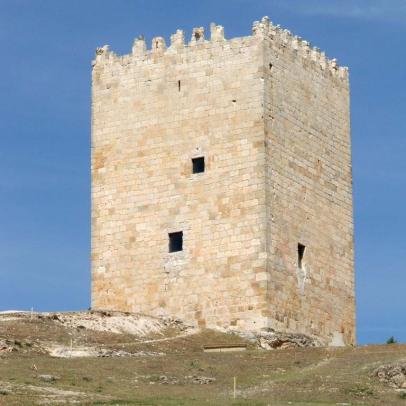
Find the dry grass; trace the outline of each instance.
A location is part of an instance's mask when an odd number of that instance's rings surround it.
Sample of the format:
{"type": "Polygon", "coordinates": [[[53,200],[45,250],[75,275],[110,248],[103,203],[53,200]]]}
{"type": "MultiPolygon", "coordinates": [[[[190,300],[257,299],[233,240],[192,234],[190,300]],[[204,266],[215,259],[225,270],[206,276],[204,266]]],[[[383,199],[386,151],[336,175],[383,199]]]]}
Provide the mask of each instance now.
{"type": "Polygon", "coordinates": [[[385,386],[371,376],[371,371],[381,364],[406,358],[406,346],[390,345],[337,349],[326,349],[322,348],[266,351],[258,349],[250,342],[248,351],[231,353],[203,353],[202,345],[245,342],[239,337],[206,330],[186,336],[172,325],[160,334],[144,337],[93,331],[85,329],[68,329],[50,318],[22,317],[18,320],[0,321],[0,338],[17,340],[16,352],[0,352],[0,405],[13,406],[74,404],[85,405],[125,405],[176,406],[227,405],[278,406],[295,405],[305,406],[344,405],[406,405],[401,393],[385,386]],[[53,358],[41,350],[51,342],[69,346],[72,337],[74,346],[85,345],[120,350],[140,355],[123,357],[53,358]],[[216,378],[213,382],[206,384],[193,383],[201,377],[216,378]],[[57,379],[50,382],[42,381],[38,375],[53,375],[57,379]],[[237,399],[233,400],[233,376],[237,378],[237,399]]]}

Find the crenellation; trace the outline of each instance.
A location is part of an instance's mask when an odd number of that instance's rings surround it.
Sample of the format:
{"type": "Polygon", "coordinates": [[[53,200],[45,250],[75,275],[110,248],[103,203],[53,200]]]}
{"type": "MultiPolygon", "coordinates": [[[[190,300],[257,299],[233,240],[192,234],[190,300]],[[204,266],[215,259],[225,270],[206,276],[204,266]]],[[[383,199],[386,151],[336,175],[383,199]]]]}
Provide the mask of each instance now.
{"type": "Polygon", "coordinates": [[[289,30],[285,29],[282,30],[278,32],[280,32],[280,35],[277,37],[276,38],[282,45],[286,47],[291,41],[292,39],[292,34],[289,30]]]}
{"type": "Polygon", "coordinates": [[[348,81],[349,71],[348,67],[339,67],[338,70],[340,78],[345,79],[347,79],[348,81]]]}
{"type": "Polygon", "coordinates": [[[147,50],[146,42],[144,36],[140,35],[142,36],[140,36],[134,40],[132,50],[132,55],[135,56],[143,56],[146,54],[147,50]]]}
{"type": "Polygon", "coordinates": [[[151,44],[151,52],[153,53],[157,53],[162,54],[165,52],[166,48],[166,43],[164,38],[159,36],[153,38],[151,44]]]}
{"type": "Polygon", "coordinates": [[[172,49],[172,48],[176,49],[183,48],[185,45],[185,38],[184,31],[179,29],[178,29],[175,34],[172,34],[171,37],[171,44],[170,48],[172,49]]]}
{"type": "Polygon", "coordinates": [[[110,50],[110,46],[108,45],[103,45],[105,46],[96,48],[96,57],[94,62],[96,63],[101,61],[107,59],[111,51],[110,50]]]}
{"type": "Polygon", "coordinates": [[[299,49],[299,45],[301,41],[301,37],[295,36],[294,36],[292,40],[292,44],[291,42],[292,48],[293,50],[298,51],[299,49]]]}
{"type": "Polygon", "coordinates": [[[315,47],[311,49],[310,54],[311,60],[315,62],[318,62],[320,57],[320,52],[321,52],[319,48],[315,47]]]}
{"type": "Polygon", "coordinates": [[[301,54],[304,59],[308,59],[310,55],[311,47],[310,43],[306,41],[302,41],[301,46],[302,44],[301,50],[301,54]]]}
{"type": "Polygon", "coordinates": [[[319,61],[321,69],[324,70],[326,69],[328,61],[326,57],[326,56],[325,52],[321,52],[319,57],[319,61]]]}
{"type": "Polygon", "coordinates": [[[192,33],[191,40],[189,44],[190,45],[192,46],[197,44],[202,43],[205,41],[204,32],[204,27],[200,27],[196,28],[193,28],[192,33]]]}
{"type": "MultiPolygon", "coordinates": [[[[131,54],[133,58],[148,62],[149,58],[154,54],[154,58],[161,56],[164,57],[167,52],[171,53],[175,52],[182,53],[198,44],[207,43],[215,44],[224,41],[225,45],[230,44],[239,46],[243,46],[244,41],[257,38],[268,39],[277,46],[289,48],[296,52],[296,57],[304,60],[309,59],[319,65],[322,71],[328,71],[339,79],[347,79],[348,71],[343,66],[342,70],[336,59],[331,60],[327,58],[324,52],[321,52],[319,48],[313,47],[309,42],[305,41],[299,36],[293,36],[289,30],[281,28],[279,25],[275,25],[265,16],[259,21],[254,21],[252,29],[252,36],[226,40],[224,36],[224,27],[213,23],[209,26],[211,35],[209,41],[205,40],[204,27],[193,28],[190,42],[186,45],[184,31],[178,29],[175,34],[171,35],[171,44],[167,49],[164,37],[156,37],[152,40],[151,49],[148,51],[144,38],[141,36],[134,40],[131,54]]],[[[96,57],[92,64],[95,65],[104,61],[111,63],[119,59],[108,47],[96,48],[96,57]]]]}
{"type": "Polygon", "coordinates": [[[211,23],[210,26],[211,38],[210,38],[212,42],[220,42],[225,40],[224,31],[224,27],[220,25],[216,25],[215,23],[211,23]]]}
{"type": "Polygon", "coordinates": [[[266,37],[269,33],[270,25],[269,17],[265,16],[260,20],[262,21],[255,21],[253,24],[252,28],[252,32],[253,36],[262,38],[266,37]]]}

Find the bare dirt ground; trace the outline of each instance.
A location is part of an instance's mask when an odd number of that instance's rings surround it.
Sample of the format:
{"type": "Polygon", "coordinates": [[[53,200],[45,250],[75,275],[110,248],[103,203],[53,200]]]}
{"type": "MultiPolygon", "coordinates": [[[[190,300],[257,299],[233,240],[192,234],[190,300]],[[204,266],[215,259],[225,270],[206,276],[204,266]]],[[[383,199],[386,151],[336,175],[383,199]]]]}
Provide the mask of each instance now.
{"type": "Polygon", "coordinates": [[[351,348],[296,348],[292,345],[282,345],[285,349],[265,350],[259,346],[260,342],[229,333],[195,329],[173,320],[160,320],[140,315],[130,315],[119,313],[82,312],[78,313],[0,313],[0,406],[57,405],[101,405],[190,406],[213,405],[295,406],[406,405],[406,346],[397,344],[351,348]],[[203,346],[239,344],[248,346],[246,351],[211,353],[203,352],[203,346]],[[235,400],[233,386],[234,376],[236,380],[235,400]]]}

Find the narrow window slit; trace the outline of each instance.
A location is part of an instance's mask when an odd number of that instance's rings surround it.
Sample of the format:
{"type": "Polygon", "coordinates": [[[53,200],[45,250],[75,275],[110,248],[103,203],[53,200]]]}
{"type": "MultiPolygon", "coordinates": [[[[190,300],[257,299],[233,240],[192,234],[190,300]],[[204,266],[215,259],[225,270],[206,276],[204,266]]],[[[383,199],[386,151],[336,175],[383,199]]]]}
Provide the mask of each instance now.
{"type": "Polygon", "coordinates": [[[181,89],[181,82],[182,81],[178,80],[178,90],[180,93],[181,89]]]}
{"type": "Polygon", "coordinates": [[[303,269],[303,261],[305,250],[306,247],[302,244],[299,243],[298,246],[298,267],[299,269],[303,269]]]}

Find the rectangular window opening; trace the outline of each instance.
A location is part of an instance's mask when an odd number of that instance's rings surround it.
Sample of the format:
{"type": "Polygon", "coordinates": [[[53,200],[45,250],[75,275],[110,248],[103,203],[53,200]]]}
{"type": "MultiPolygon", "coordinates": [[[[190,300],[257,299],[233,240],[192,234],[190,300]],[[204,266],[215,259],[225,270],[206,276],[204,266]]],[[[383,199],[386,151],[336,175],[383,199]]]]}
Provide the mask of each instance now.
{"type": "Polygon", "coordinates": [[[205,162],[204,157],[200,157],[196,158],[193,158],[192,161],[193,170],[193,174],[197,173],[201,173],[205,171],[205,162]]]}
{"type": "Polygon", "coordinates": [[[181,251],[183,250],[183,232],[182,231],[178,232],[168,233],[169,239],[169,253],[181,251]]]}
{"type": "Polygon", "coordinates": [[[180,93],[181,89],[181,82],[182,81],[178,80],[178,90],[180,93]]]}
{"type": "Polygon", "coordinates": [[[301,269],[303,268],[303,260],[306,246],[298,242],[298,268],[301,269]]]}

